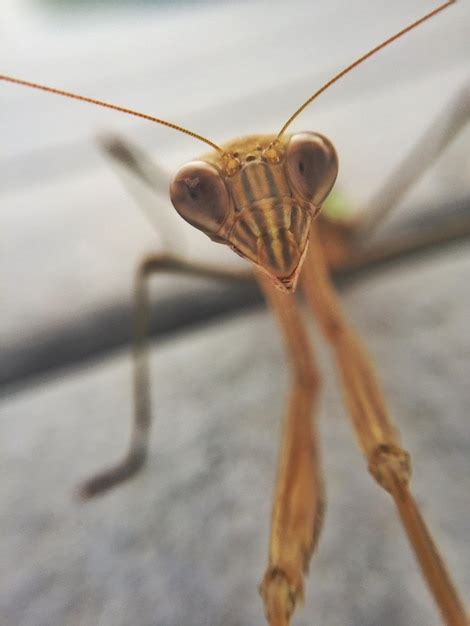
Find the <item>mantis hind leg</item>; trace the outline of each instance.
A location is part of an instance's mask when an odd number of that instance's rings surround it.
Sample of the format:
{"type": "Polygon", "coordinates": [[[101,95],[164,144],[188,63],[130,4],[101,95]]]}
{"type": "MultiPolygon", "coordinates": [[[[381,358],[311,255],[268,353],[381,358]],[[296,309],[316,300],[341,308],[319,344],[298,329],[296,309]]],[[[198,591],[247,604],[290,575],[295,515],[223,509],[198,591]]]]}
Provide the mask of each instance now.
{"type": "Polygon", "coordinates": [[[371,237],[399,203],[470,122],[470,83],[449,103],[379,189],[365,209],[353,216],[347,209],[347,199],[338,192],[333,192],[317,222],[326,260],[331,271],[354,270],[439,246],[461,239],[470,237],[470,202],[468,198],[458,201],[452,201],[443,208],[427,211],[425,215],[410,220],[398,229],[375,241],[371,241],[371,237]]]}

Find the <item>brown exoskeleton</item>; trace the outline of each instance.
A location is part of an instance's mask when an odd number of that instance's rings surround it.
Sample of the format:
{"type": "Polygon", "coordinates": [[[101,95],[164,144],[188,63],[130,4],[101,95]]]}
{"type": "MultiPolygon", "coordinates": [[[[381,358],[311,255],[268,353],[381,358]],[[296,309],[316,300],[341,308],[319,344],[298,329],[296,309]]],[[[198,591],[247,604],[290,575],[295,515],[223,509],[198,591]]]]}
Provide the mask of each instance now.
{"type": "MultiPolygon", "coordinates": [[[[268,566],[260,588],[270,626],[287,626],[304,589],[304,577],[321,528],[324,502],[317,436],[312,414],[318,399],[319,378],[307,336],[293,293],[299,283],[327,341],[331,344],[355,432],[373,478],[394,498],[402,522],[430,590],[448,626],[469,625],[465,610],[410,492],[411,462],[389,417],[376,375],[365,349],[343,314],[328,275],[332,268],[357,262],[357,245],[366,228],[360,223],[338,225],[321,216],[314,220],[335,182],[338,170],[337,153],[328,139],[315,132],[284,134],[293,119],[324,90],[371,55],[455,2],[446,2],[362,56],[314,93],[289,119],[277,135],[253,135],[220,146],[203,137],[174,124],[110,104],[0,74],[2,80],[85,101],[142,117],[181,131],[212,146],[213,152],[183,166],[174,176],[170,191],[171,199],[180,216],[214,240],[227,245],[251,263],[257,279],[280,324],[294,373],[282,443],[274,500],[268,566]]],[[[136,285],[135,366],[135,422],[130,449],[123,462],[83,484],[82,495],[93,497],[135,474],[145,461],[150,423],[150,398],[145,346],[147,307],[146,280],[151,272],[166,270],[232,278],[237,276],[203,266],[193,266],[168,255],[146,258],[138,273],[136,285]]],[[[414,171],[394,182],[399,192],[389,192],[388,199],[372,219],[379,220],[420,172],[414,171]]],[[[142,176],[137,155],[120,142],[108,145],[108,150],[142,176]]]]}

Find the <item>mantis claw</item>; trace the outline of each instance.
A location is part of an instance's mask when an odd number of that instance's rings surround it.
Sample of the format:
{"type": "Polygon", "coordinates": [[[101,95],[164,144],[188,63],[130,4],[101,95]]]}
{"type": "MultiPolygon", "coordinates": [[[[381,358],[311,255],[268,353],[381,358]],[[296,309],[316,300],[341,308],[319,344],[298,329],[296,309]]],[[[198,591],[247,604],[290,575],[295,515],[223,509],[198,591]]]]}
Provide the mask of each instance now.
{"type": "Polygon", "coordinates": [[[304,601],[303,584],[301,579],[294,584],[290,583],[288,575],[281,569],[274,567],[267,570],[259,589],[264,603],[266,618],[270,626],[289,626],[291,616],[294,611],[297,600],[304,601]]]}

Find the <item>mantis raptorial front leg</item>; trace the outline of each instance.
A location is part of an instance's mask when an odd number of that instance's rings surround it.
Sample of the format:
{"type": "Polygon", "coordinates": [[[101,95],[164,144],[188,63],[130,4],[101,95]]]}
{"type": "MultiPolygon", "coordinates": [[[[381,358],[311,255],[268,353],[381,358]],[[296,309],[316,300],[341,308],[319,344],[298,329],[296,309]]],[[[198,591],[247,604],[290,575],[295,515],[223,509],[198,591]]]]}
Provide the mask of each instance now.
{"type": "Polygon", "coordinates": [[[303,599],[304,577],[322,525],[324,506],[323,482],[320,466],[318,438],[314,420],[320,384],[320,378],[313,360],[313,356],[308,337],[293,294],[281,293],[264,275],[258,274],[258,280],[275,315],[281,328],[293,375],[282,440],[272,514],[272,522],[269,549],[269,563],[260,588],[270,626],[287,626],[297,601],[303,599]]]}
{"type": "Polygon", "coordinates": [[[369,470],[378,483],[393,496],[406,532],[427,583],[441,612],[444,622],[449,626],[469,626],[463,605],[443,561],[409,490],[411,467],[409,454],[402,448],[397,430],[392,425],[375,372],[365,347],[347,322],[329,278],[316,229],[314,225],[311,230],[311,242],[303,273],[303,288],[323,334],[333,349],[343,388],[345,401],[350,414],[358,442],[368,462],[369,470]]]}
{"type": "Polygon", "coordinates": [[[133,380],[134,415],[129,449],[124,459],[116,465],[94,476],[81,486],[81,495],[85,498],[90,498],[108,490],[135,475],[143,466],[147,457],[151,420],[150,386],[147,347],[148,347],[148,320],[149,314],[148,279],[154,274],[164,272],[177,273],[223,280],[253,280],[251,271],[231,271],[189,262],[166,254],[153,254],[143,258],[137,269],[134,288],[134,309],[133,354],[134,367],[133,380]]]}

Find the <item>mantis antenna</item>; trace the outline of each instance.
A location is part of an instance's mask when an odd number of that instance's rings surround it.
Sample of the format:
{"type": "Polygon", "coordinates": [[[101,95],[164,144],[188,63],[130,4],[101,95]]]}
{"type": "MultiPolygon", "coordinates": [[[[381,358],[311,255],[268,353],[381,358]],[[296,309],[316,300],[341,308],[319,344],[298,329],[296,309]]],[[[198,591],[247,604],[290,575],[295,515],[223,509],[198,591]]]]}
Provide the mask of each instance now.
{"type": "Polygon", "coordinates": [[[290,116],[277,135],[278,140],[282,136],[288,127],[303,110],[322,93],[353,69],[382,49],[402,36],[414,29],[421,24],[436,15],[456,2],[458,0],[451,0],[441,5],[393,35],[357,59],[341,71],[328,81],[319,89],[315,92],[290,116]]]}
{"type": "Polygon", "coordinates": [[[201,135],[176,124],[150,115],[107,102],[40,84],[0,74],[0,79],[11,83],[32,88],[65,97],[89,103],[106,108],[112,109],[120,112],[154,122],[165,126],[186,134],[207,144],[218,151],[224,153],[221,147],[215,143],[201,135]]]}
{"type": "MultiPolygon", "coordinates": [[[[100,100],[33,82],[5,75],[0,75],[0,80],[81,101],[86,102],[114,110],[160,124],[186,134],[207,144],[219,152],[225,154],[224,150],[214,142],[199,134],[176,124],[150,115],[100,100]]],[[[277,140],[281,137],[292,122],[308,105],[337,81],[363,62],[391,43],[456,2],[458,0],[449,0],[393,35],[360,57],[337,74],[306,100],[290,117],[278,133],[277,140]]]]}

